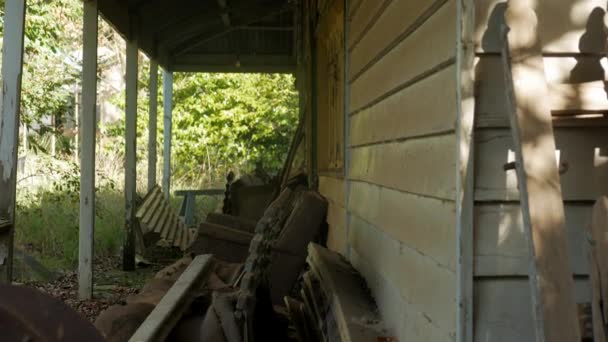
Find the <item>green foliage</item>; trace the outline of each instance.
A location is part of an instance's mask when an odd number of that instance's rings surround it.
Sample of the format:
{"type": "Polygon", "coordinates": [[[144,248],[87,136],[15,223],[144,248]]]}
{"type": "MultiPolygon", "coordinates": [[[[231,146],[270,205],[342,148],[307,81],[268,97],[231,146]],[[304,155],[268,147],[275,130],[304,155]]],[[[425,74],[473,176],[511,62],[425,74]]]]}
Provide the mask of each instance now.
{"type": "MultiPolygon", "coordinates": [[[[74,86],[78,83],[79,69],[79,63],[74,57],[74,52],[78,50],[81,40],[79,21],[81,17],[81,2],[72,0],[30,0],[27,5],[26,22],[24,44],[24,67],[22,93],[22,114],[21,119],[27,126],[31,126],[35,123],[39,133],[43,134],[48,133],[59,134],[49,122],[43,122],[43,117],[56,117],[59,124],[66,114],[71,112],[74,86]]],[[[4,18],[4,1],[0,1],[0,17],[4,18]]],[[[34,141],[33,146],[42,147],[34,141]]],[[[3,21],[0,26],[3,34],[3,21]]]]}
{"type": "MultiPolygon", "coordinates": [[[[188,74],[178,73],[174,78],[173,143],[172,147],[173,163],[173,176],[182,183],[200,182],[201,178],[205,178],[210,183],[223,181],[229,169],[240,173],[250,172],[259,166],[269,173],[276,173],[283,165],[298,121],[298,95],[294,85],[294,76],[279,74],[188,74]]],[[[145,158],[147,139],[148,115],[138,115],[138,157],[145,158]]],[[[106,128],[106,134],[121,139],[124,135],[124,120],[106,128]]],[[[138,107],[139,113],[148,113],[148,96],[140,96],[138,107]]],[[[141,72],[140,88],[147,89],[147,72],[141,72]]],[[[123,94],[114,100],[117,105],[124,107],[123,94]]],[[[157,143],[160,151],[162,145],[163,133],[159,132],[157,143]]],[[[124,141],[118,140],[117,144],[124,147],[124,141]]],[[[158,124],[162,128],[162,118],[158,124]]],[[[161,106],[158,113],[162,113],[161,106]]]]}
{"type": "Polygon", "coordinates": [[[178,74],[175,78],[175,103],[174,136],[176,137],[175,156],[185,170],[193,170],[191,177],[197,177],[205,171],[219,171],[225,177],[226,168],[232,167],[241,171],[250,171],[258,164],[268,171],[275,172],[281,168],[297,124],[297,93],[295,89],[293,77],[287,75],[245,74],[204,74],[200,75],[178,74]]]}
{"type": "MultiPolygon", "coordinates": [[[[29,145],[36,153],[31,163],[28,155],[28,165],[35,165],[35,174],[27,175],[38,181],[20,183],[18,191],[16,240],[19,247],[34,251],[49,260],[70,268],[76,264],[78,255],[79,191],[79,166],[72,162],[73,131],[64,131],[73,112],[74,93],[79,87],[80,80],[82,39],[82,0],[29,0],[27,9],[21,119],[30,129],[36,129],[38,134],[29,136],[29,145]],[[56,159],[45,156],[50,134],[59,135],[58,148],[65,153],[59,154],[56,159]],[[49,121],[50,116],[57,120],[57,126],[49,121]]],[[[271,175],[283,166],[298,119],[298,98],[292,75],[258,74],[178,74],[174,76],[172,167],[173,185],[194,188],[222,183],[229,170],[242,174],[260,166],[271,175]]],[[[122,193],[125,118],[115,123],[100,127],[97,158],[97,181],[95,251],[97,256],[118,254],[124,235],[124,199],[122,193]]],[[[149,62],[140,57],[137,138],[138,186],[145,184],[149,120],[148,116],[149,62]]],[[[114,94],[113,103],[124,110],[124,92],[119,89],[103,89],[103,74],[115,65],[124,63],[124,47],[121,38],[102,22],[99,36],[100,46],[113,51],[110,57],[100,58],[98,73],[102,79],[99,92],[114,94]]],[[[197,215],[199,219],[218,206],[219,198],[199,198],[197,215]]],[[[162,155],[163,139],[162,95],[159,100],[157,152],[162,155]]],[[[4,0],[0,0],[0,35],[3,30],[4,0]]]]}

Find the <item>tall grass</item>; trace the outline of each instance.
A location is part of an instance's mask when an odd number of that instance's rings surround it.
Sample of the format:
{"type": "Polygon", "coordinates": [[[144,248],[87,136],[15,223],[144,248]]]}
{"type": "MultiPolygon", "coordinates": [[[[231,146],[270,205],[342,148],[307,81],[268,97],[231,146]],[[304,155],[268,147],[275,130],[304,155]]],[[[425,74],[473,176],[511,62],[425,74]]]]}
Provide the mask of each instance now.
{"type": "MultiPolygon", "coordinates": [[[[18,177],[18,189],[16,217],[16,247],[36,256],[48,268],[74,269],[78,261],[79,218],[79,167],[74,162],[63,159],[57,159],[44,155],[29,155],[18,177]]],[[[98,154],[96,165],[97,173],[95,210],[96,208],[94,250],[96,258],[119,255],[124,241],[125,229],[124,172],[122,168],[123,163],[121,156],[101,150],[98,154]]],[[[195,220],[200,223],[208,213],[214,211],[221,205],[223,197],[201,197],[196,198],[195,220]]],[[[138,164],[137,187],[140,197],[145,195],[147,182],[146,178],[147,164],[143,161],[138,164]]],[[[173,185],[173,189],[195,189],[212,186],[208,184],[191,184],[181,182],[173,185]]],[[[172,196],[170,201],[175,211],[179,210],[182,198],[172,196]]],[[[223,187],[219,182],[212,187],[223,187]]]]}

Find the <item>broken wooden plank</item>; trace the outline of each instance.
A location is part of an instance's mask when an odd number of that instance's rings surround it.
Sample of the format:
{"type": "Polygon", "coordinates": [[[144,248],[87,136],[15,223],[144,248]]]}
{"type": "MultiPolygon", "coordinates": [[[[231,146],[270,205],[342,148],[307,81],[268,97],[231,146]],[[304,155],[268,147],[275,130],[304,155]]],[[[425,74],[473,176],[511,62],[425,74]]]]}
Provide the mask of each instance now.
{"type": "Polygon", "coordinates": [[[555,143],[542,55],[537,30],[538,21],[534,11],[535,5],[528,0],[510,0],[505,15],[505,21],[509,28],[504,28],[505,38],[502,56],[505,78],[507,103],[515,149],[518,179],[524,226],[528,242],[530,255],[530,275],[531,294],[537,341],[580,341],[580,335],[576,303],[574,299],[574,283],[570,269],[564,211],[557,163],[555,155],[555,143]]]}
{"type": "Polygon", "coordinates": [[[196,290],[206,276],[212,269],[213,264],[211,255],[198,255],[190,264],[176,282],[169,290],[135,333],[129,340],[131,342],[145,342],[164,341],[184,313],[188,310],[189,306],[195,298],[196,294],[196,290]]]}
{"type": "Polygon", "coordinates": [[[308,248],[308,263],[313,271],[318,275],[321,287],[326,296],[332,315],[336,322],[337,328],[341,341],[372,341],[383,335],[383,322],[378,314],[376,306],[366,289],[364,281],[352,266],[338,254],[311,242],[308,248]]]}

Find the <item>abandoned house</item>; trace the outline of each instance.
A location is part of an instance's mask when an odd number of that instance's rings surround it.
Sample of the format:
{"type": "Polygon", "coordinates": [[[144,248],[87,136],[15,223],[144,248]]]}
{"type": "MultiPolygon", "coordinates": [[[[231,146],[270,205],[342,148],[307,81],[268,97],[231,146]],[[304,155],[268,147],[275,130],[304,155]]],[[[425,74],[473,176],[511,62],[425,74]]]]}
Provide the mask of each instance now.
{"type": "MultiPolygon", "coordinates": [[[[594,0],[177,0],[84,0],[84,58],[82,103],[81,276],[82,295],[90,294],[93,226],[95,120],[90,118],[95,108],[95,76],[97,12],[127,40],[126,232],[125,265],[133,268],[135,204],[135,113],[138,50],[145,54],[165,72],[165,121],[171,125],[171,72],[245,72],[294,73],[299,91],[302,130],[299,152],[304,154],[308,186],[327,200],[327,249],[338,253],[361,275],[370,291],[382,323],[383,335],[402,341],[575,341],[591,334],[599,341],[599,330],[606,323],[602,303],[607,278],[605,219],[591,220],[595,202],[608,191],[607,120],[606,1],[594,0]]],[[[4,82],[0,150],[0,256],[3,280],[10,280],[15,195],[15,174],[25,0],[7,0],[2,73],[4,82]]],[[[169,194],[169,161],[166,157],[163,192],[169,194]]],[[[170,148],[170,129],[164,139],[170,148]]]]}

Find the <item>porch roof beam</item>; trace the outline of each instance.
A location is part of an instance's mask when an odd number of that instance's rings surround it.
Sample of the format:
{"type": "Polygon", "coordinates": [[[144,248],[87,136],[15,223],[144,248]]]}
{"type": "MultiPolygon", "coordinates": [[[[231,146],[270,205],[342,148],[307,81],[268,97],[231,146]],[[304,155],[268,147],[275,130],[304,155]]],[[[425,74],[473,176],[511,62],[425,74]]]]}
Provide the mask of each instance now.
{"type": "MultiPolygon", "coordinates": [[[[181,43],[186,42],[209,31],[210,26],[220,24],[226,29],[231,25],[226,26],[221,20],[221,14],[218,18],[218,13],[209,10],[192,13],[194,11],[190,10],[188,15],[182,17],[181,20],[173,20],[170,24],[158,26],[159,28],[155,33],[157,37],[158,43],[161,49],[172,49],[181,43]]],[[[258,5],[250,2],[236,4],[231,6],[232,12],[251,13],[260,12],[260,16],[265,12],[261,12],[258,5]]],[[[230,19],[230,24],[234,26],[234,20],[230,19]]]]}
{"type": "MultiPolygon", "coordinates": [[[[232,26],[220,31],[208,33],[204,33],[186,41],[171,51],[171,55],[177,56],[182,55],[197,48],[214,39],[216,39],[232,32],[233,32],[239,28],[232,26]]],[[[263,11],[257,12],[252,16],[253,17],[241,25],[247,26],[274,16],[277,16],[290,10],[290,6],[285,6],[277,10],[269,12],[265,10],[263,11]]]]}

